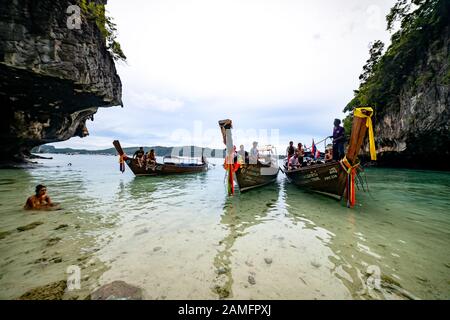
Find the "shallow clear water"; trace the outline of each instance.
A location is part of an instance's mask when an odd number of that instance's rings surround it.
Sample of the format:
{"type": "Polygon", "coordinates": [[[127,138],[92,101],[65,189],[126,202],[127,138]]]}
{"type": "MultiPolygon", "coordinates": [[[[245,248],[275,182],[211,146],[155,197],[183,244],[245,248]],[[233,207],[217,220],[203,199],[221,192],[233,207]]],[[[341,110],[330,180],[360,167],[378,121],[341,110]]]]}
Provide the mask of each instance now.
{"type": "Polygon", "coordinates": [[[187,176],[135,178],[129,170],[123,175],[119,171],[117,158],[108,156],[76,156],[54,155],[54,160],[40,160],[40,165],[33,168],[0,171],[0,299],[16,298],[32,288],[67,278],[67,268],[72,265],[81,267],[81,289],[68,292],[66,296],[83,298],[100,285],[119,280],[141,287],[147,299],[410,299],[450,299],[450,173],[384,169],[366,169],[370,193],[357,192],[358,207],[350,209],[330,198],[300,190],[286,181],[281,173],[276,184],[230,198],[226,196],[224,173],[219,160],[214,160],[218,165],[207,173],[187,176]],[[46,184],[52,200],[61,203],[63,210],[44,212],[26,212],[21,208],[38,183],[46,184]],[[15,229],[35,222],[44,223],[31,230],[20,232],[15,229]]]}

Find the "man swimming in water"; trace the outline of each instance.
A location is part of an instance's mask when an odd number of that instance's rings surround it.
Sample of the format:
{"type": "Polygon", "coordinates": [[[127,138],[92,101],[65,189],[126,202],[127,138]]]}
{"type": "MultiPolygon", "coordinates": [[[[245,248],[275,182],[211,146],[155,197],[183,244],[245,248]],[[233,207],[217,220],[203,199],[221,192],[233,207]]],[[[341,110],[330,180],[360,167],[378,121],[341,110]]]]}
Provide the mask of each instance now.
{"type": "Polygon", "coordinates": [[[47,194],[47,190],[46,186],[42,185],[37,185],[35,191],[35,195],[29,197],[26,202],[24,209],[31,210],[48,209],[56,206],[51,200],[49,196],[47,194]]]}

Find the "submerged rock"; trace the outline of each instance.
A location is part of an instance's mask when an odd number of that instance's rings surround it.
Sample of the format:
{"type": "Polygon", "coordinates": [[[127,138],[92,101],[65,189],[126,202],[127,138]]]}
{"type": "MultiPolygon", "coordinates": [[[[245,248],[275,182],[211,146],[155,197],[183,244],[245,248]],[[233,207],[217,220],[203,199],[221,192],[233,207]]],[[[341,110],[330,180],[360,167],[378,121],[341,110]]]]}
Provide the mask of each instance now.
{"type": "Polygon", "coordinates": [[[142,289],[131,285],[123,281],[116,281],[105,285],[94,291],[90,296],[90,300],[142,300],[143,296],[142,289]]]}
{"type": "Polygon", "coordinates": [[[229,297],[231,293],[230,294],[230,290],[224,287],[220,286],[215,286],[213,291],[218,295],[220,299],[224,299],[229,297]]]}
{"type": "Polygon", "coordinates": [[[135,236],[139,236],[147,233],[150,231],[146,228],[143,229],[138,231],[133,235],[135,236]]]}
{"type": "Polygon", "coordinates": [[[393,285],[394,286],[399,287],[397,288],[402,288],[402,287],[399,282],[395,280],[391,277],[387,275],[383,274],[384,275],[381,275],[382,284],[380,285],[388,287],[393,285]]]}
{"type": "Polygon", "coordinates": [[[223,267],[219,267],[221,268],[218,268],[216,272],[217,272],[218,275],[222,275],[227,273],[228,272],[227,268],[223,267]]]}
{"type": "Polygon", "coordinates": [[[62,240],[61,238],[57,237],[55,238],[51,238],[47,240],[47,244],[45,245],[49,246],[52,246],[56,244],[62,240]]]}
{"type": "Polygon", "coordinates": [[[62,300],[67,286],[67,282],[62,280],[57,282],[52,283],[45,286],[35,288],[27,292],[18,298],[16,300],[62,300]]]}
{"type": "Polygon", "coordinates": [[[56,263],[54,264],[60,263],[62,262],[62,258],[60,257],[57,257],[53,258],[49,261],[54,263],[56,263]]]}
{"type": "Polygon", "coordinates": [[[12,231],[6,231],[4,232],[0,232],[0,240],[5,238],[11,234],[12,234],[12,231]]]}
{"type": "Polygon", "coordinates": [[[268,265],[272,264],[273,260],[270,258],[264,258],[264,262],[265,260],[266,264],[270,264],[268,265]]]}
{"type": "Polygon", "coordinates": [[[66,224],[62,224],[60,225],[53,230],[58,230],[67,228],[70,227],[66,224]]]}
{"type": "Polygon", "coordinates": [[[248,275],[248,281],[251,285],[255,285],[256,283],[256,281],[254,277],[250,275],[249,277],[248,275]]]}
{"type": "Polygon", "coordinates": [[[18,227],[17,230],[20,232],[22,232],[30,230],[36,228],[38,226],[43,224],[43,222],[41,222],[37,221],[39,222],[34,222],[29,224],[25,226],[18,227]]]}

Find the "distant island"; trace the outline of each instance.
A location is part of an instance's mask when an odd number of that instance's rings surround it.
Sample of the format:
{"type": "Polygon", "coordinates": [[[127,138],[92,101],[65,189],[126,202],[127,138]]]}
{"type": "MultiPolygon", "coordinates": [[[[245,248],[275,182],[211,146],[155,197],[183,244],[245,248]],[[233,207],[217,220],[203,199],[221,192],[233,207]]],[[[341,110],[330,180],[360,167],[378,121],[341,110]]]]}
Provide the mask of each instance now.
{"type": "MultiPolygon", "coordinates": [[[[198,157],[204,154],[208,157],[219,158],[225,158],[225,149],[218,149],[204,148],[195,146],[173,147],[153,146],[151,147],[143,147],[146,152],[153,148],[158,156],[168,156],[173,155],[172,151],[176,148],[175,152],[177,156],[198,157]]],[[[38,147],[33,148],[31,152],[35,154],[58,154],[81,155],[117,155],[117,151],[112,146],[112,148],[97,150],[76,149],[68,148],[59,148],[49,145],[43,145],[38,147]]],[[[140,147],[126,147],[128,148],[123,148],[124,152],[129,155],[133,155],[140,147]]]]}

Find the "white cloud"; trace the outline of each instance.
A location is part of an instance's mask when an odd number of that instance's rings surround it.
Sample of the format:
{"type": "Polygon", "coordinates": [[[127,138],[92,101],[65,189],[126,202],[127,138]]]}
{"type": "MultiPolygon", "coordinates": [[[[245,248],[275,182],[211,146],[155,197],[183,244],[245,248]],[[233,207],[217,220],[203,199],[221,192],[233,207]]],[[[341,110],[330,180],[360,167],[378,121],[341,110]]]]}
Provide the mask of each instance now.
{"type": "MultiPolygon", "coordinates": [[[[280,136],[283,141],[295,135],[307,140],[313,137],[328,135],[334,117],[343,118],[342,110],[351,98],[359,83],[358,77],[368,56],[368,44],[377,39],[388,41],[384,18],[396,0],[316,0],[230,0],[226,1],[212,0],[108,0],[108,9],[118,25],[120,43],[128,58],[127,64],[120,64],[118,68],[123,84],[125,109],[113,108],[101,110],[90,128],[91,135],[119,137],[125,141],[139,141],[143,144],[175,144],[174,131],[191,130],[196,120],[200,120],[211,130],[217,130],[217,120],[230,116],[241,128],[280,129],[280,136]]],[[[198,145],[203,141],[192,141],[198,145]]]]}
{"type": "Polygon", "coordinates": [[[177,98],[159,97],[157,95],[147,92],[143,92],[131,91],[127,96],[128,101],[132,105],[137,109],[143,109],[159,111],[166,112],[174,112],[180,109],[184,106],[184,102],[177,98]]]}

